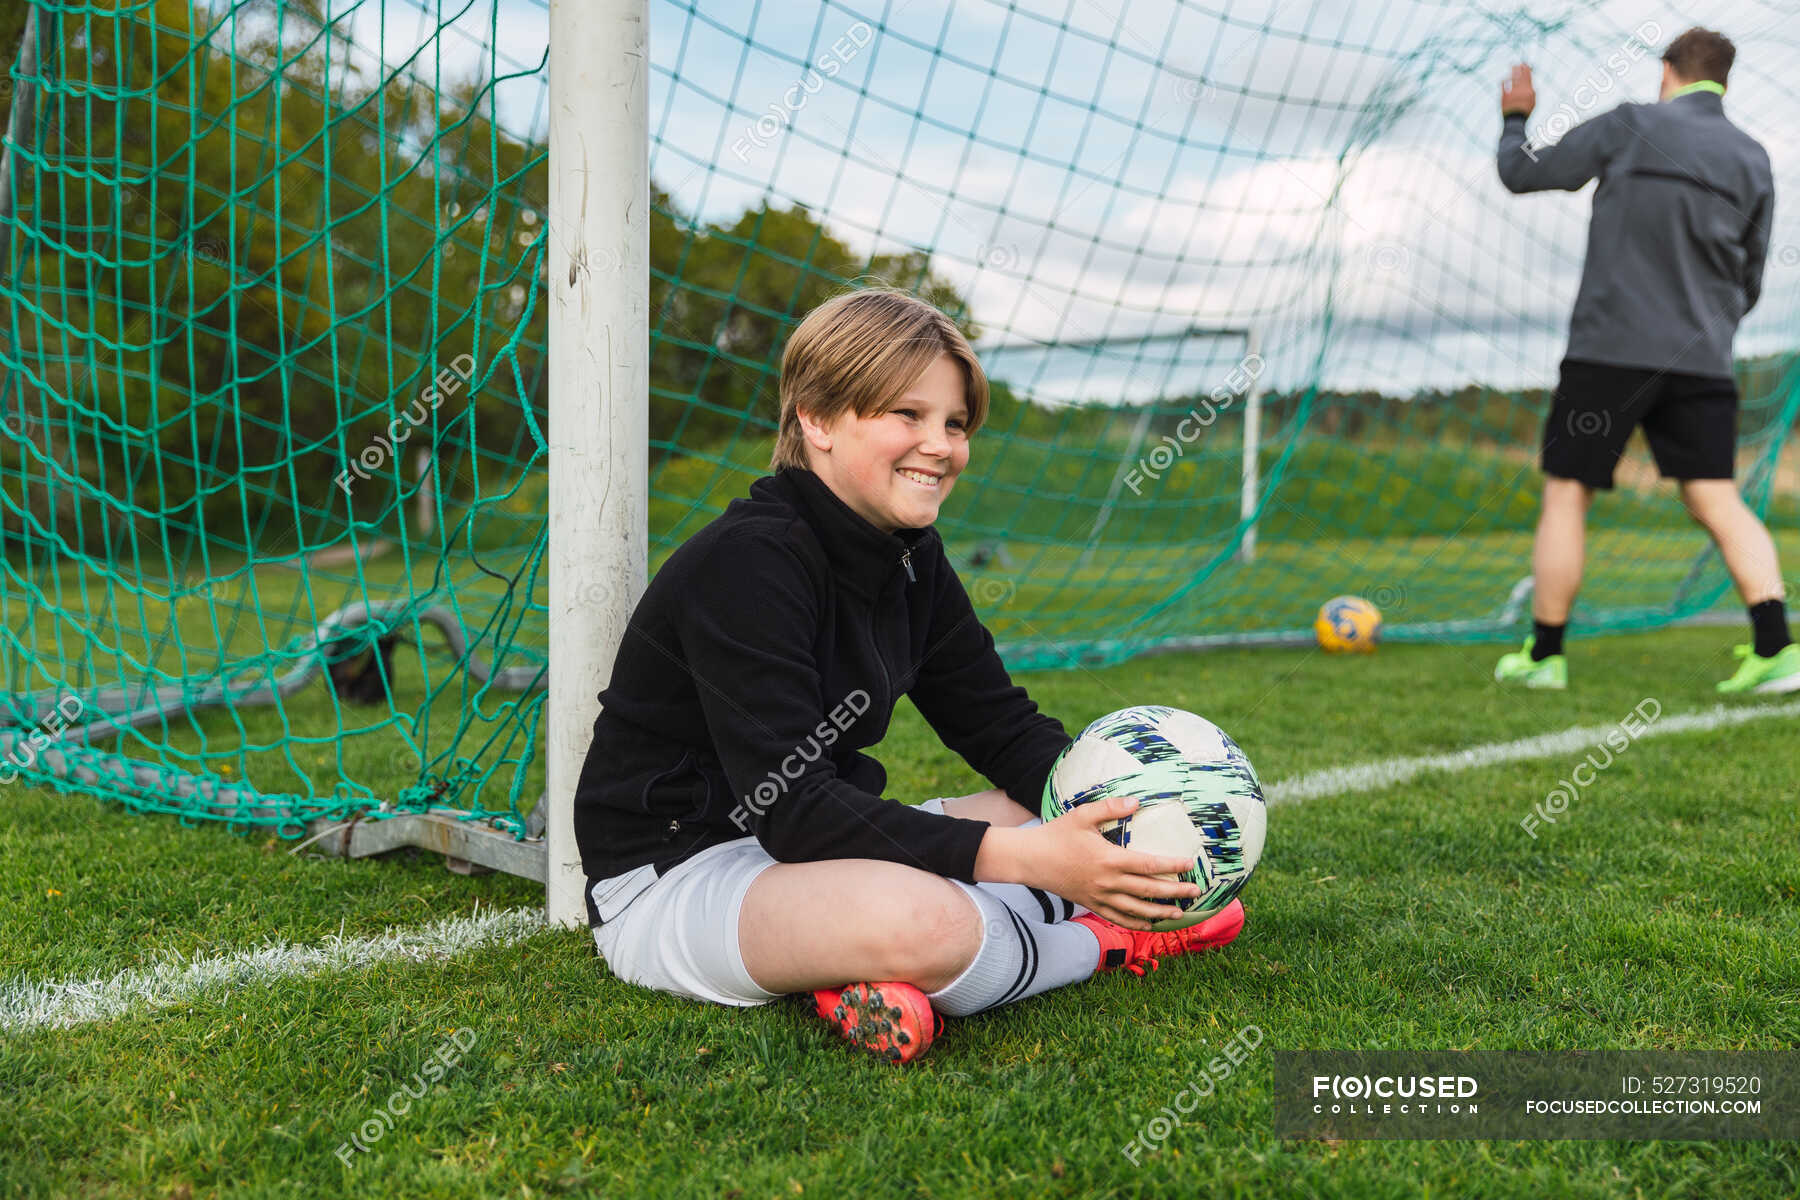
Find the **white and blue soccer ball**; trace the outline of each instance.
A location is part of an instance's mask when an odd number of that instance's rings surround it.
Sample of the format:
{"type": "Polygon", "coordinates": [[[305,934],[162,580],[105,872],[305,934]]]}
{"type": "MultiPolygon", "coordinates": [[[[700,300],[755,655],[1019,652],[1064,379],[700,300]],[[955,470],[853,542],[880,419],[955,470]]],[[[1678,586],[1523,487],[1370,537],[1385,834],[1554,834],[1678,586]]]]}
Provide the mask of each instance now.
{"type": "Polygon", "coordinates": [[[1167,706],[1147,705],[1123,709],[1093,721],[1059,757],[1047,783],[1041,809],[1046,822],[1086,803],[1114,796],[1140,797],[1140,808],[1128,817],[1100,826],[1101,833],[1121,846],[1158,854],[1196,858],[1194,868],[1176,877],[1201,886],[1200,896],[1163,901],[1183,908],[1183,917],[1151,923],[1158,930],[1182,929],[1218,913],[1244,888],[1260,859],[1266,832],[1266,804],[1257,775],[1242,749],[1213,723],[1193,713],[1167,706]]]}

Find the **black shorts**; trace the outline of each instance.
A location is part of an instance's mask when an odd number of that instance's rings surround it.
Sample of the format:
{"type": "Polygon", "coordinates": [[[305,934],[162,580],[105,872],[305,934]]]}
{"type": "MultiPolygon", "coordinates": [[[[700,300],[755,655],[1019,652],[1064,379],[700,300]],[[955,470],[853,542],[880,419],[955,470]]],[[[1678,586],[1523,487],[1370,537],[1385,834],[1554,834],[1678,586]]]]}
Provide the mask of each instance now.
{"type": "Polygon", "coordinates": [[[1614,470],[1633,429],[1641,424],[1661,476],[1676,479],[1733,479],[1738,395],[1735,379],[1604,364],[1565,358],[1543,433],[1541,465],[1546,475],[1577,480],[1596,489],[1612,489],[1614,470]]]}

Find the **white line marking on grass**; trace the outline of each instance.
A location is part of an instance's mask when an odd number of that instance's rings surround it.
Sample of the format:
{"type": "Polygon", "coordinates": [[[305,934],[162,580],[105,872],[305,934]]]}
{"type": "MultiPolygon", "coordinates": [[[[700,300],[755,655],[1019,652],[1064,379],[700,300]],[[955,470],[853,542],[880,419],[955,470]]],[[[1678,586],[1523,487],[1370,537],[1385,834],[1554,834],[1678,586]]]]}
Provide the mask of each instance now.
{"type": "MultiPolygon", "coordinates": [[[[1459,772],[1497,764],[1568,754],[1589,748],[1618,727],[1616,723],[1603,726],[1582,727],[1501,743],[1491,743],[1442,754],[1388,759],[1361,765],[1324,769],[1274,783],[1264,791],[1269,804],[1294,804],[1309,799],[1394,786],[1427,772],[1459,772]]],[[[1800,702],[1739,707],[1722,705],[1694,713],[1662,717],[1637,736],[1637,740],[1691,731],[1706,731],[1772,718],[1800,718],[1800,702]]]]}
{"type": "Polygon", "coordinates": [[[52,1027],[64,1028],[191,1000],[214,988],[353,969],[386,962],[440,960],[479,948],[511,945],[549,929],[541,908],[515,908],[444,920],[418,929],[393,931],[375,937],[349,938],[333,935],[317,946],[273,945],[190,962],[178,958],[101,979],[44,983],[17,982],[0,987],[0,1032],[52,1027]]]}

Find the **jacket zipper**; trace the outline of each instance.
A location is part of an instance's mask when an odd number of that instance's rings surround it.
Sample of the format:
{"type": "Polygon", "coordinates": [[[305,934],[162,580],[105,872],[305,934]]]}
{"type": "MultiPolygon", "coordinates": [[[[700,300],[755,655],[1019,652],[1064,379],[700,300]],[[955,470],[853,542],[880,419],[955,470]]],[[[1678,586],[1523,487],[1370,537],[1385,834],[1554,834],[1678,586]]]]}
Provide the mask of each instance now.
{"type": "MultiPolygon", "coordinates": [[[[875,609],[871,609],[870,645],[882,674],[883,684],[890,701],[897,700],[891,675],[888,670],[875,631],[875,609]]],[[[900,563],[905,569],[909,581],[916,582],[916,576],[910,560],[910,547],[904,547],[900,563]]]]}
{"type": "Polygon", "coordinates": [[[870,645],[881,673],[885,695],[890,704],[896,703],[898,698],[895,694],[892,679],[885,662],[874,626],[875,622],[871,621],[870,630],[870,645]]]}
{"type": "MultiPolygon", "coordinates": [[[[881,674],[884,690],[889,703],[897,701],[892,678],[885,661],[877,632],[879,622],[881,601],[885,588],[885,584],[881,594],[877,595],[871,606],[868,628],[869,644],[881,674]]],[[[917,582],[910,561],[910,548],[905,548],[900,561],[905,568],[909,579],[917,582]]]]}

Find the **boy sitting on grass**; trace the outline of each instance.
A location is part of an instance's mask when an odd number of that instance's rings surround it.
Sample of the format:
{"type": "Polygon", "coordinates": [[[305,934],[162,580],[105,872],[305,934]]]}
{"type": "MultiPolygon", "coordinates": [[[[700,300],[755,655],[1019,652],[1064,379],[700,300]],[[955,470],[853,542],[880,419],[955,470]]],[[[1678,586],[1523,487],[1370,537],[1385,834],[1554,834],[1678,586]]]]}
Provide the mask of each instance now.
{"type": "Polygon", "coordinates": [[[863,290],[836,297],[805,317],[783,352],[775,469],[670,556],[638,602],[616,660],[578,787],[574,813],[597,949],[621,980],[736,1007],[810,991],[817,1012],[853,1042],[895,1063],[914,1060],[941,1030],[941,1016],[977,1013],[1120,966],[1140,974],[1159,957],[1227,945],[1244,924],[1241,903],[1177,933],[1150,933],[1149,921],[1180,915],[1166,900],[1199,894],[1196,885],[1153,877],[1191,868],[1192,862],[1119,848],[1096,829],[1135,810],[1135,798],[1093,802],[1045,824],[1014,798],[1037,803],[1069,735],[1010,680],[932,525],[970,456],[970,438],[986,417],[989,387],[972,349],[951,320],[927,303],[895,290],[863,290]],[[995,788],[913,806],[883,796],[885,768],[861,751],[882,741],[899,695],[908,695],[939,737],[995,788]]]}

